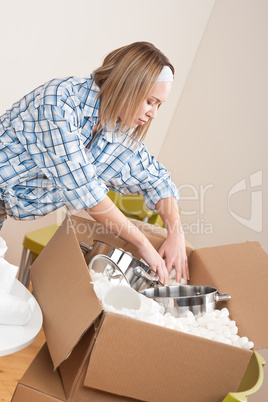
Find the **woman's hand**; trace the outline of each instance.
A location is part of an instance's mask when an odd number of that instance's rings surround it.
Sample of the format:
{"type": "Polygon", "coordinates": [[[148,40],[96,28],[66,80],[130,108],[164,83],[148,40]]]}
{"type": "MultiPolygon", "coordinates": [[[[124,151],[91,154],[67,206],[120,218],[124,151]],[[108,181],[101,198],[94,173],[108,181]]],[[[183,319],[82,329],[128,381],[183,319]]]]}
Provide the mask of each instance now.
{"type": "Polygon", "coordinates": [[[166,267],[169,274],[174,266],[176,273],[176,281],[180,282],[182,277],[186,282],[189,280],[189,271],[187,258],[186,251],[184,234],[181,225],[179,213],[177,204],[175,198],[171,197],[170,198],[162,199],[157,203],[156,208],[164,223],[168,233],[167,238],[162,245],[159,250],[160,256],[166,260],[166,267]]]}
{"type": "Polygon", "coordinates": [[[155,271],[156,271],[159,277],[159,281],[164,285],[168,285],[168,279],[169,273],[165,264],[165,262],[161,256],[152,245],[146,237],[143,239],[145,240],[143,244],[139,246],[137,246],[138,251],[143,260],[155,271]]]}
{"type": "Polygon", "coordinates": [[[96,221],[103,224],[108,229],[123,239],[135,246],[143,260],[158,274],[160,282],[164,284],[168,284],[168,272],[165,266],[165,262],[144,234],[120,211],[110,199],[107,195],[103,200],[93,207],[86,210],[96,221]]]}
{"type": "Polygon", "coordinates": [[[177,235],[173,234],[169,234],[167,238],[162,245],[158,251],[160,256],[165,259],[166,263],[166,268],[169,275],[173,267],[175,268],[176,274],[176,282],[180,283],[182,278],[187,282],[189,279],[189,273],[188,262],[186,252],[184,234],[182,233],[177,235]]]}

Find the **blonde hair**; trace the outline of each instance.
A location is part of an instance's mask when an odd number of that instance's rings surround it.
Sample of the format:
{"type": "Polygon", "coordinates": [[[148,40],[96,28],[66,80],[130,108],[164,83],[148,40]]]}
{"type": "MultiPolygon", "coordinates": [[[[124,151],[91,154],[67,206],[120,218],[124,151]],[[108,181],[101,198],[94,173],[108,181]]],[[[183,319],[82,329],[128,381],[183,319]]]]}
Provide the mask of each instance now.
{"type": "MultiPolygon", "coordinates": [[[[152,88],[158,77],[162,69],[165,65],[169,66],[174,74],[174,68],[165,55],[151,43],[145,42],[136,42],[131,44],[117,49],[108,54],[105,58],[101,67],[94,71],[96,84],[101,88],[99,93],[100,103],[99,123],[103,128],[106,124],[110,129],[115,129],[117,123],[119,123],[119,129],[129,129],[131,122],[133,121],[140,106],[152,88]],[[123,113],[123,122],[119,120],[119,115],[123,113]]],[[[150,125],[151,119],[142,126],[138,126],[132,133],[132,138],[136,140],[140,140],[144,139],[150,125]]]]}

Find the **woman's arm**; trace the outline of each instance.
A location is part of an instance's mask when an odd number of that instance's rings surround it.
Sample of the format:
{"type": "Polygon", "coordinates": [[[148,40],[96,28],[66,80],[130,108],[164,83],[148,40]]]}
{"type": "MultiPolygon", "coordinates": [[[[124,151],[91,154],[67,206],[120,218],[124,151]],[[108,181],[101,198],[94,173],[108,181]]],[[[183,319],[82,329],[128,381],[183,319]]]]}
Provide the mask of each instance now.
{"type": "Polygon", "coordinates": [[[185,241],[184,234],[182,229],[181,224],[178,207],[176,200],[173,196],[168,198],[162,199],[156,204],[156,209],[162,219],[164,223],[168,233],[167,238],[158,251],[161,256],[166,259],[166,267],[169,273],[170,273],[173,266],[176,271],[176,279],[179,283],[183,277],[187,283],[189,279],[189,273],[188,264],[185,245],[185,241]]]}
{"type": "Polygon", "coordinates": [[[93,207],[85,210],[98,222],[101,223],[109,230],[119,236],[119,237],[132,244],[136,247],[140,255],[149,266],[158,273],[160,281],[164,284],[168,284],[168,272],[165,266],[165,262],[143,233],[120,211],[110,199],[107,195],[103,200],[93,207]]]}

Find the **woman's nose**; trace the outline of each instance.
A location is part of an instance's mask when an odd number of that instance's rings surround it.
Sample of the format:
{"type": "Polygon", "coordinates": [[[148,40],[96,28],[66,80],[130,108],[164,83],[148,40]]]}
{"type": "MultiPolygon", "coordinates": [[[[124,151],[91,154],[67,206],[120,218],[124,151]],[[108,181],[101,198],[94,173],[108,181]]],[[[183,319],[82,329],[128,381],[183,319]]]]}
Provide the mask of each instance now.
{"type": "Polygon", "coordinates": [[[148,116],[153,119],[156,117],[157,113],[158,110],[156,106],[154,106],[154,107],[150,109],[147,113],[148,116]]]}

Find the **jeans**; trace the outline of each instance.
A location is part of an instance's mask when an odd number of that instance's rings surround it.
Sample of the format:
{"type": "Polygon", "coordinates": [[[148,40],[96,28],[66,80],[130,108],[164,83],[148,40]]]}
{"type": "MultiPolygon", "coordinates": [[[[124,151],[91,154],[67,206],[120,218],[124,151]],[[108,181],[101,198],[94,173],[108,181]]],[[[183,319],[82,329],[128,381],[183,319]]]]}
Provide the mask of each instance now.
{"type": "Polygon", "coordinates": [[[4,202],[0,200],[0,231],[2,228],[3,224],[7,217],[5,210],[4,203],[4,202]]]}
{"type": "Polygon", "coordinates": [[[0,232],[2,228],[5,220],[6,220],[6,215],[3,219],[2,216],[0,216],[0,232]]]}

